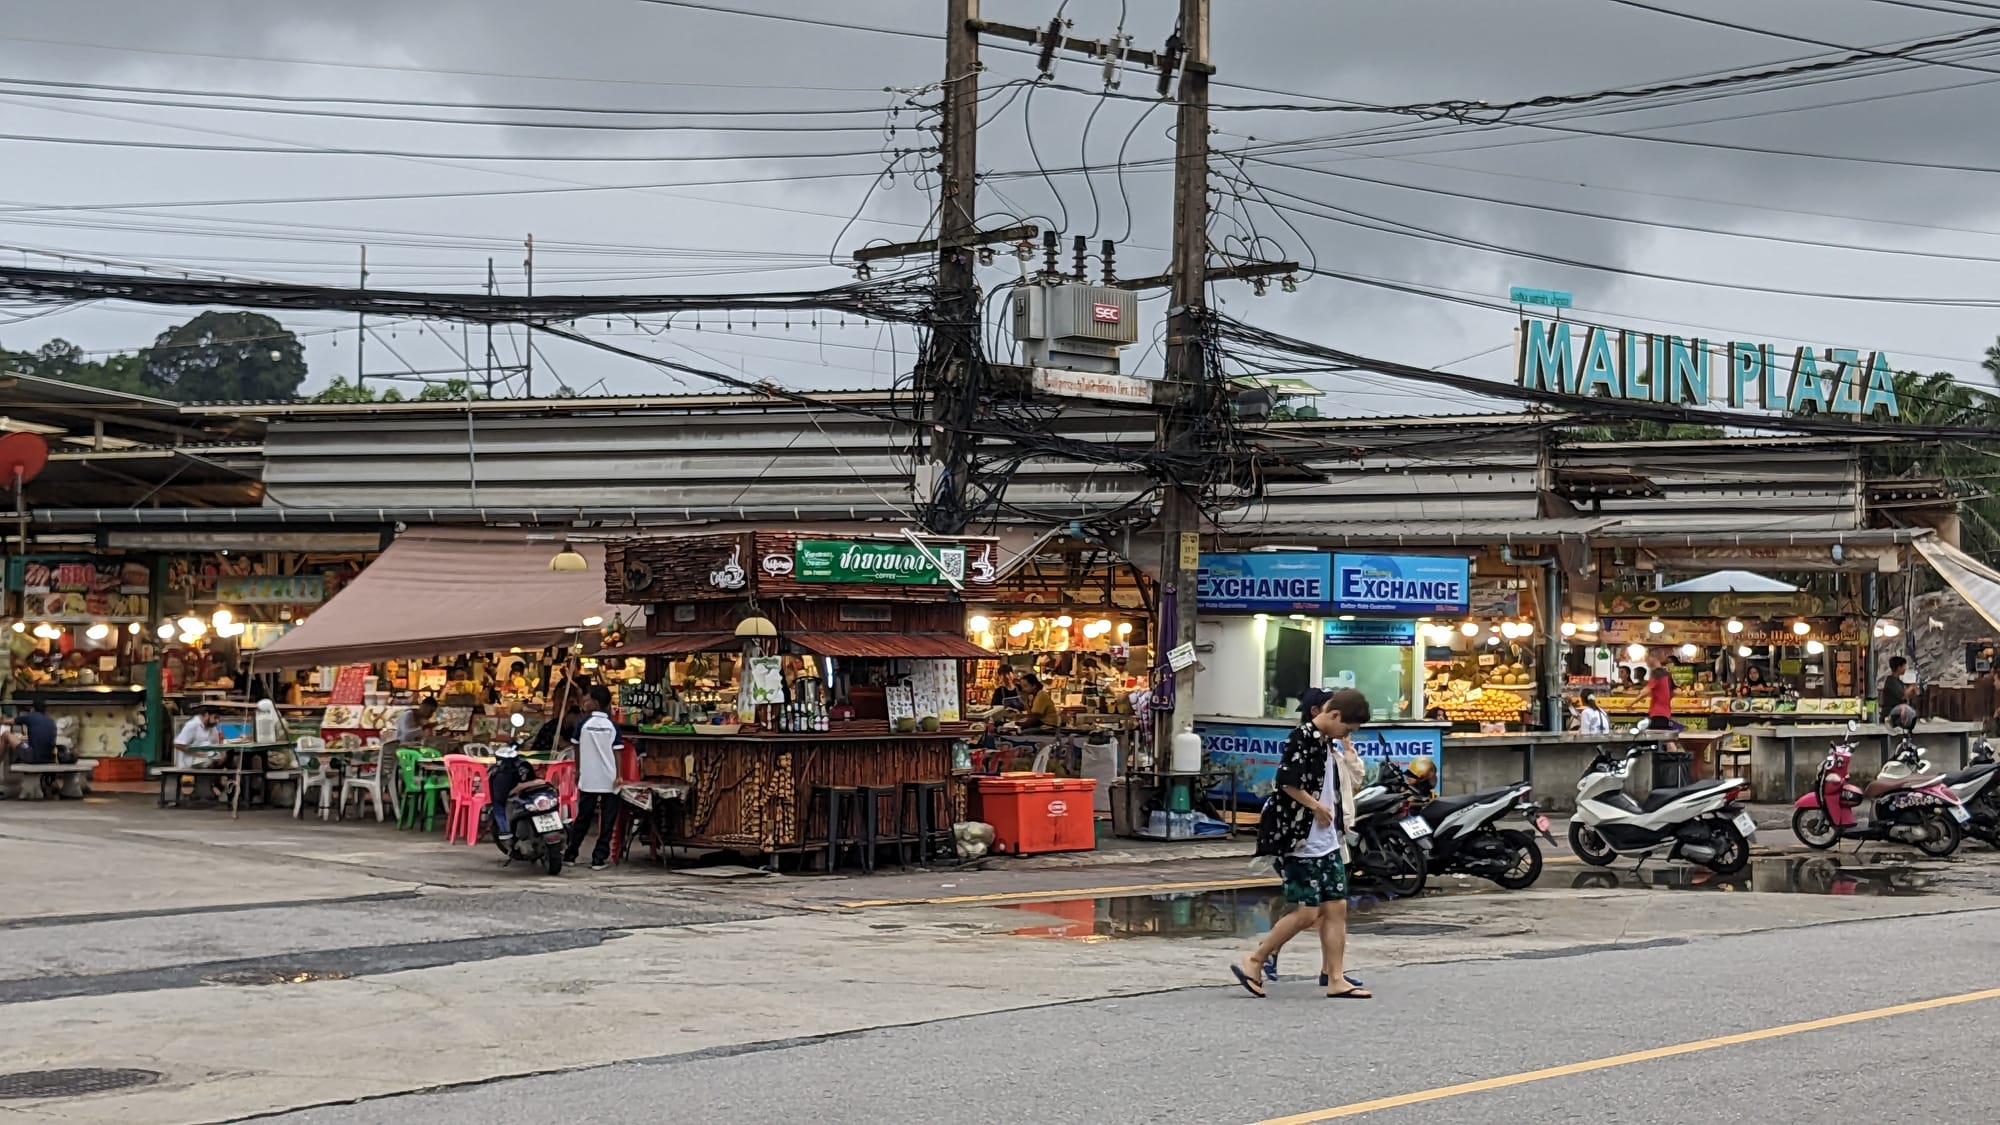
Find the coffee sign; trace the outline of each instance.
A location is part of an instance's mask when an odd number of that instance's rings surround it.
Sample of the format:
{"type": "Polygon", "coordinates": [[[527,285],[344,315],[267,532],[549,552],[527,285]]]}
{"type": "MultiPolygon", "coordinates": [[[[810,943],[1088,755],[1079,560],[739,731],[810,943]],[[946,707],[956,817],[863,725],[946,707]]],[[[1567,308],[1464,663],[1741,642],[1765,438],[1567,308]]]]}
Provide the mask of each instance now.
{"type": "Polygon", "coordinates": [[[861,541],[799,540],[794,548],[794,577],[801,582],[894,584],[914,586],[964,582],[966,572],[966,552],[962,546],[920,548],[910,543],[861,541]]]}

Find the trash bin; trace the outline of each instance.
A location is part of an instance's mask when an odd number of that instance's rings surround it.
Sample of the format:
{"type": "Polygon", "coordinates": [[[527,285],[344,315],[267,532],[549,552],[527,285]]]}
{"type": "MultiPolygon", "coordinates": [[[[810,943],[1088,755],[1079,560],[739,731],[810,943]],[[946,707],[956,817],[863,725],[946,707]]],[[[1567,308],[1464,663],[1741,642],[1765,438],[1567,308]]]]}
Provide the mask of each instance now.
{"type": "Polygon", "coordinates": [[[1689,752],[1661,748],[1653,753],[1652,785],[1654,789],[1683,787],[1691,783],[1693,755],[1689,752]]]}

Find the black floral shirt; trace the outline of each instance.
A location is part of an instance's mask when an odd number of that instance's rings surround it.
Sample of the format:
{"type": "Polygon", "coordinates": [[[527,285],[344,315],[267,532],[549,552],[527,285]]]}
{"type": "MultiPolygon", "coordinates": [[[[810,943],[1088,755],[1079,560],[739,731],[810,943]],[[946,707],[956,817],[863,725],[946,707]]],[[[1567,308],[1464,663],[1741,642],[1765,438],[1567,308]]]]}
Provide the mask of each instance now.
{"type": "Polygon", "coordinates": [[[1314,815],[1308,806],[1292,798],[1285,790],[1294,789],[1311,794],[1322,793],[1329,764],[1327,741],[1317,728],[1303,723],[1291,732],[1277,768],[1274,790],[1265,805],[1259,827],[1256,854],[1260,856],[1286,857],[1306,841],[1314,825],[1314,815]]]}

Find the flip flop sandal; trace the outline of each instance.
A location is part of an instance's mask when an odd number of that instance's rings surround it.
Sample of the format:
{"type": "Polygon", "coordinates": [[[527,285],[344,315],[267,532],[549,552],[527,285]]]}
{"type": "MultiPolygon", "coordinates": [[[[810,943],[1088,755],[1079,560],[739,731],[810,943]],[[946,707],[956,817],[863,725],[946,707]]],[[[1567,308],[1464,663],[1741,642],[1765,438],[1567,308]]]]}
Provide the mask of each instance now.
{"type": "Polygon", "coordinates": [[[1349,989],[1335,993],[1327,993],[1325,998],[1332,999],[1373,1000],[1373,994],[1365,989],[1357,987],[1350,987],[1349,989]]]}
{"type": "MultiPolygon", "coordinates": [[[[1343,975],[1343,979],[1351,986],[1355,988],[1363,988],[1363,981],[1352,974],[1348,973],[1343,975]]],[[[1320,973],[1318,983],[1323,989],[1328,983],[1328,976],[1324,973],[1320,973]]],[[[1271,975],[1267,964],[1266,976],[1271,975]]]]}
{"type": "Polygon", "coordinates": [[[1262,982],[1252,977],[1242,969],[1240,965],[1232,963],[1230,967],[1232,973],[1241,986],[1253,996],[1259,998],[1266,998],[1267,994],[1262,982]]]}

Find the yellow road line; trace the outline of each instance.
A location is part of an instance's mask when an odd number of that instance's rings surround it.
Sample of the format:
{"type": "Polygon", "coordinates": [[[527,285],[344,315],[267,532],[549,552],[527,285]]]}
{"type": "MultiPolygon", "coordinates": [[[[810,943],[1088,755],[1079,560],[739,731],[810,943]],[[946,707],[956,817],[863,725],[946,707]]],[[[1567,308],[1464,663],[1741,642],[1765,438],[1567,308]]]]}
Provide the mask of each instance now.
{"type": "Polygon", "coordinates": [[[840,908],[855,909],[891,906],[942,905],[1025,901],[1174,892],[1179,891],[1237,889],[1277,886],[1279,881],[1274,876],[1226,880],[1215,880],[1021,891],[919,898],[863,900],[837,903],[840,908]]]}
{"type": "Polygon", "coordinates": [[[1436,1088],[1261,1121],[1255,1125],[1305,1125],[1467,1095],[1509,1088],[1541,1081],[1833,1028],[1986,1000],[2000,999],[2000,987],[1728,1035],[1436,1088]]]}

